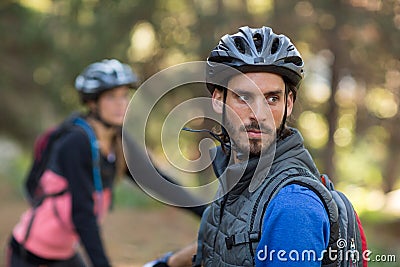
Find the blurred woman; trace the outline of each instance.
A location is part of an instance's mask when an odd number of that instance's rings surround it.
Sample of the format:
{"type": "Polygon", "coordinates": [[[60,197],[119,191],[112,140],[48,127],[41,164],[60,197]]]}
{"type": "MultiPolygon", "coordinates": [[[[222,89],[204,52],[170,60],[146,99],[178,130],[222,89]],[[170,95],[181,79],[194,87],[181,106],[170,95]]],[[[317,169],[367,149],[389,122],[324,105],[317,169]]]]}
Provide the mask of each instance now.
{"type": "MultiPolygon", "coordinates": [[[[86,266],[81,256],[77,251],[79,241],[83,245],[93,267],[107,267],[111,265],[104,248],[100,233],[99,224],[111,205],[113,186],[117,177],[128,173],[122,150],[121,133],[121,128],[130,99],[130,89],[137,85],[137,78],[128,65],[122,63],[115,59],[91,63],[76,79],[75,86],[79,93],[82,102],[89,112],[77,116],[78,120],[94,133],[98,149],[101,181],[96,181],[94,171],[96,163],[93,159],[93,140],[88,139],[88,133],[78,126],[70,127],[57,141],[52,147],[48,162],[40,179],[41,190],[54,195],[43,199],[38,207],[32,207],[23,214],[18,224],[14,227],[8,248],[7,267],[49,267],[86,266]],[[96,183],[102,184],[100,191],[96,183]]],[[[196,214],[201,215],[203,208],[191,209],[196,214]]]]}

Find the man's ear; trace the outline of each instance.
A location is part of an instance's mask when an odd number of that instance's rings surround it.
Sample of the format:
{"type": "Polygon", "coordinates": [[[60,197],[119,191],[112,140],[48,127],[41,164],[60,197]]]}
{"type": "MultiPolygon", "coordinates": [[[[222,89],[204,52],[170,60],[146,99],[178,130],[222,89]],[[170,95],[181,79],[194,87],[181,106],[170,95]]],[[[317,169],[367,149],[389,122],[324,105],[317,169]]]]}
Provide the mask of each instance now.
{"type": "Polygon", "coordinates": [[[223,110],[223,104],[224,106],[223,99],[223,94],[224,96],[223,90],[215,89],[212,96],[212,103],[214,111],[219,114],[222,114],[223,110]]]}

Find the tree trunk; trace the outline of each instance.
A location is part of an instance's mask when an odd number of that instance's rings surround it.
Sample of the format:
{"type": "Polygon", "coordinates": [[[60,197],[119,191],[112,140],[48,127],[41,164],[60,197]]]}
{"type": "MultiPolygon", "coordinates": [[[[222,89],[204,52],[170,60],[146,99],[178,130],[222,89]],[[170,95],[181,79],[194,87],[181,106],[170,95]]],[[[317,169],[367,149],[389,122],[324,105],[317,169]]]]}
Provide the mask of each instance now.
{"type": "MultiPolygon", "coordinates": [[[[336,25],[333,29],[326,32],[326,36],[329,43],[328,45],[329,49],[334,55],[334,59],[331,68],[331,95],[327,103],[328,106],[326,115],[328,122],[328,140],[324,155],[323,163],[324,167],[324,172],[327,173],[335,182],[336,176],[336,168],[334,160],[335,152],[335,148],[334,135],[337,127],[338,115],[338,107],[335,101],[335,97],[338,87],[340,80],[341,72],[343,65],[344,50],[342,46],[343,43],[339,41],[339,32],[341,25],[339,24],[341,20],[342,21],[339,17],[336,21],[336,25]]],[[[336,3],[336,10],[338,10],[337,14],[341,14],[341,16],[345,16],[345,10],[341,1],[337,0],[336,3]]]]}
{"type": "Polygon", "coordinates": [[[382,188],[385,193],[387,193],[393,190],[397,180],[399,176],[400,148],[400,137],[399,133],[400,129],[400,125],[399,117],[398,115],[395,119],[388,121],[389,126],[385,128],[390,132],[390,138],[388,141],[388,159],[386,165],[385,171],[383,171],[383,175],[382,188]]]}

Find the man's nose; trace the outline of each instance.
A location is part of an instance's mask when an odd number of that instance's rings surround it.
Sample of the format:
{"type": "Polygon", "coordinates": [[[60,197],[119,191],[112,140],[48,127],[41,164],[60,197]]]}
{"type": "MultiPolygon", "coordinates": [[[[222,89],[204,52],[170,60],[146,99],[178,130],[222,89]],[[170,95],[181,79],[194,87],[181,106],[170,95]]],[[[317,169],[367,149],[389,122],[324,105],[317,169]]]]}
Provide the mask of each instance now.
{"type": "Polygon", "coordinates": [[[262,98],[260,98],[253,102],[251,106],[250,104],[251,114],[252,118],[260,122],[266,121],[267,119],[271,117],[271,112],[269,106],[266,101],[264,97],[262,98]]]}

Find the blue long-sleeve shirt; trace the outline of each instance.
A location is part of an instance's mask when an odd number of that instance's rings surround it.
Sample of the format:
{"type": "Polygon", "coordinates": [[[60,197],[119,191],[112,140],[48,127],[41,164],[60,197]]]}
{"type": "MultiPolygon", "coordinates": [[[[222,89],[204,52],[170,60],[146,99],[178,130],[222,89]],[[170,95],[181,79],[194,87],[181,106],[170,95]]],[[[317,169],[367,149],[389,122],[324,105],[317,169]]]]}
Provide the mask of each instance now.
{"type": "Polygon", "coordinates": [[[315,193],[308,189],[299,185],[293,184],[282,188],[276,196],[270,203],[265,214],[262,235],[255,257],[256,266],[281,267],[281,266],[302,267],[309,267],[320,266],[324,251],[328,245],[330,231],[328,215],[320,199],[315,193]]]}

